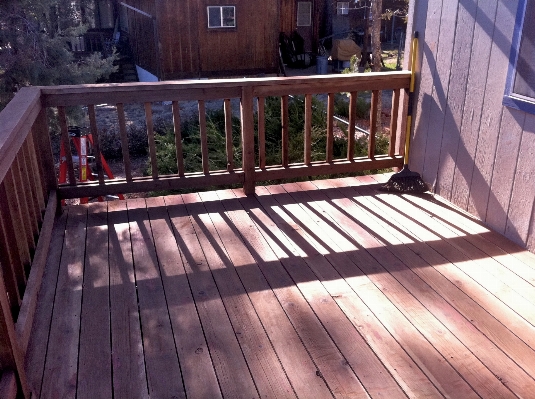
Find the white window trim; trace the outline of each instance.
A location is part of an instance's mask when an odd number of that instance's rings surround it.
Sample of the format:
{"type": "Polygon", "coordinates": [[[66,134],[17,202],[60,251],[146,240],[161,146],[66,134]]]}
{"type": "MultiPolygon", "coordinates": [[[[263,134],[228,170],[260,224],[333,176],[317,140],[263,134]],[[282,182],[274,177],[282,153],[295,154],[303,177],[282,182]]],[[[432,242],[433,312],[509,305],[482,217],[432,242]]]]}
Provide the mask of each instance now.
{"type": "Polygon", "coordinates": [[[207,20],[208,28],[211,29],[231,29],[236,28],[236,7],[234,6],[207,6],[207,20]],[[226,8],[230,8],[233,10],[234,20],[234,24],[232,25],[224,25],[223,15],[223,9],[225,9],[226,8]],[[220,19],[220,25],[216,26],[211,26],[210,23],[210,9],[219,9],[221,21],[220,19]]]}

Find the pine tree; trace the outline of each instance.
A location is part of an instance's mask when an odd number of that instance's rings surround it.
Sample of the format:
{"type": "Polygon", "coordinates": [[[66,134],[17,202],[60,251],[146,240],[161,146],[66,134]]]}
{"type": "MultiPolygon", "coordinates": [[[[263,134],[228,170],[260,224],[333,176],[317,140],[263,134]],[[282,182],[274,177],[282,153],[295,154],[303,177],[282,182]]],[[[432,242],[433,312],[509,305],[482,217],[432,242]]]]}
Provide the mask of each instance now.
{"type": "Polygon", "coordinates": [[[2,0],[0,7],[0,110],[4,107],[18,89],[24,86],[35,85],[52,85],[94,83],[100,78],[109,76],[114,70],[113,62],[116,55],[104,58],[97,52],[81,58],[75,57],[71,50],[71,44],[86,31],[91,20],[93,0],[2,0]]]}

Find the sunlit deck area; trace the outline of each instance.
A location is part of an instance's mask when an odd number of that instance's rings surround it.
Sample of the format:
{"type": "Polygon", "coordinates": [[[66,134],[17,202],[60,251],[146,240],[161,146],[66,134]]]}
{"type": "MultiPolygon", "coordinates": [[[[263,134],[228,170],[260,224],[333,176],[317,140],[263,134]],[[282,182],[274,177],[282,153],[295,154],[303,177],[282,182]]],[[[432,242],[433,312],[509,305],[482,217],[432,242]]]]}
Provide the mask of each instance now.
{"type": "Polygon", "coordinates": [[[256,187],[255,195],[244,196],[242,189],[106,202],[66,207],[55,223],[25,362],[29,386],[36,398],[76,397],[81,398],[218,398],[330,398],[429,398],[496,398],[533,397],[535,390],[535,256],[432,195],[414,196],[377,192],[377,183],[388,178],[382,175],[256,187]]]}

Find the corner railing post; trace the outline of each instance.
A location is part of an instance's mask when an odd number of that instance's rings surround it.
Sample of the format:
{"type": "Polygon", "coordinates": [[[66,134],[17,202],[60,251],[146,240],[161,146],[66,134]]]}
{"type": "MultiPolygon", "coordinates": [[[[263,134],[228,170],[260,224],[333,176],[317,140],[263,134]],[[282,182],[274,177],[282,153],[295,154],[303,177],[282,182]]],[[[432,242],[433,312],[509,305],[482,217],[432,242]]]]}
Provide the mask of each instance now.
{"type": "Polygon", "coordinates": [[[254,175],[255,171],[254,136],[253,98],[253,90],[252,86],[242,86],[241,107],[241,123],[242,145],[244,179],[243,187],[245,195],[254,194],[255,190],[255,184],[254,175]]]}

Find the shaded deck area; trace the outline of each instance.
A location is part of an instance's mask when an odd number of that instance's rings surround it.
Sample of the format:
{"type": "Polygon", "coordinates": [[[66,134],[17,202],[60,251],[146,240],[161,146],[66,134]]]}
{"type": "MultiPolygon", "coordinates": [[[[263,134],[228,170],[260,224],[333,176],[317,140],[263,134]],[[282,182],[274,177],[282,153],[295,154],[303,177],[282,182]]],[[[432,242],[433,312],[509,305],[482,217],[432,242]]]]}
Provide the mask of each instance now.
{"type": "Polygon", "coordinates": [[[229,190],[67,207],[56,222],[26,361],[28,378],[35,397],[122,398],[255,398],[341,398],[440,398],[527,398],[535,396],[535,257],[473,219],[428,195],[420,197],[379,193],[376,184],[384,175],[257,187],[255,196],[244,197],[241,190],[229,190]]]}

